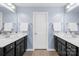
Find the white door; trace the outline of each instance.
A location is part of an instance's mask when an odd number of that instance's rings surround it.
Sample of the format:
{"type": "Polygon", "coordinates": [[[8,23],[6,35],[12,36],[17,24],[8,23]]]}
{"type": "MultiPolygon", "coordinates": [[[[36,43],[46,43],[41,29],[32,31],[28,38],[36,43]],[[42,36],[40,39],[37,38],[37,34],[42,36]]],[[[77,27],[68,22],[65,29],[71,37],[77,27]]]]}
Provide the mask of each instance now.
{"type": "Polygon", "coordinates": [[[47,49],[48,45],[47,42],[48,44],[48,28],[47,24],[48,20],[48,13],[46,12],[33,12],[33,48],[36,49],[47,49]]]}

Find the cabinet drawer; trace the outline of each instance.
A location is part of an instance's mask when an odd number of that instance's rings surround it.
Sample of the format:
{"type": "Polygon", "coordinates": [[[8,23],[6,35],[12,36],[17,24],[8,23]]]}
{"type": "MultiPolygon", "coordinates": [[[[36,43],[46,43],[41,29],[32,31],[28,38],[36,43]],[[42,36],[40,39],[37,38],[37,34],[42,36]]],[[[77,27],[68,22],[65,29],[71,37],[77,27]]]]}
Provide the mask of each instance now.
{"type": "Polygon", "coordinates": [[[14,46],[14,43],[12,43],[10,44],[3,48],[5,48],[5,53],[7,53],[10,49],[14,48],[15,44],[14,46]]]}
{"type": "Polygon", "coordinates": [[[16,41],[16,45],[17,45],[23,41],[25,39],[23,38],[20,39],[16,41]]]}

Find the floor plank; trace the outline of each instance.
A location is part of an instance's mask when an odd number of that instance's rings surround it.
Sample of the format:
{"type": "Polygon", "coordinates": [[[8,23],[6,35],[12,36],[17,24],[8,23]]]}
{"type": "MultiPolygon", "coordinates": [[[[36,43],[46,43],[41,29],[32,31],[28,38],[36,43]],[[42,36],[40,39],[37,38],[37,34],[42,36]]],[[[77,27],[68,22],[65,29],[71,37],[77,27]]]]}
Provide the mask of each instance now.
{"type": "Polygon", "coordinates": [[[58,56],[57,52],[56,51],[52,51],[42,50],[34,50],[36,51],[31,52],[33,51],[29,51],[25,52],[23,56],[58,56]]]}

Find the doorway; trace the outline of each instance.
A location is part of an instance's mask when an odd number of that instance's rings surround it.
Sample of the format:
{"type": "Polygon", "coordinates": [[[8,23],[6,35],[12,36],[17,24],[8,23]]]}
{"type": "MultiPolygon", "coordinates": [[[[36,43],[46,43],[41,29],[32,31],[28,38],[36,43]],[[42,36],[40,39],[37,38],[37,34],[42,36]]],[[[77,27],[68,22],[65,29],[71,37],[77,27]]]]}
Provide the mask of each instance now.
{"type": "Polygon", "coordinates": [[[36,49],[48,49],[48,12],[33,12],[33,47],[34,51],[36,49]]]}

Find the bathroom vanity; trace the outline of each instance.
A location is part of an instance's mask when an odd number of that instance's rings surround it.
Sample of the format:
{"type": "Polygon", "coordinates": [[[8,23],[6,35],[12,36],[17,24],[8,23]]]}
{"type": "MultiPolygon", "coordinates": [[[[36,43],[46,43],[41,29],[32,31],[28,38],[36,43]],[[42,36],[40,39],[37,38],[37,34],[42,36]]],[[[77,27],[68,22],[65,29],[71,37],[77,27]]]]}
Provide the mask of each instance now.
{"type": "Polygon", "coordinates": [[[9,37],[3,36],[4,37],[0,36],[3,38],[0,38],[0,56],[22,56],[24,54],[25,50],[27,47],[26,43],[27,45],[27,34],[23,33],[17,33],[15,34],[11,34],[9,37]]]}
{"type": "Polygon", "coordinates": [[[71,35],[64,33],[55,33],[54,38],[55,44],[55,48],[59,55],[64,56],[79,56],[79,37],[78,36],[74,37],[71,36],[71,35]]]}

